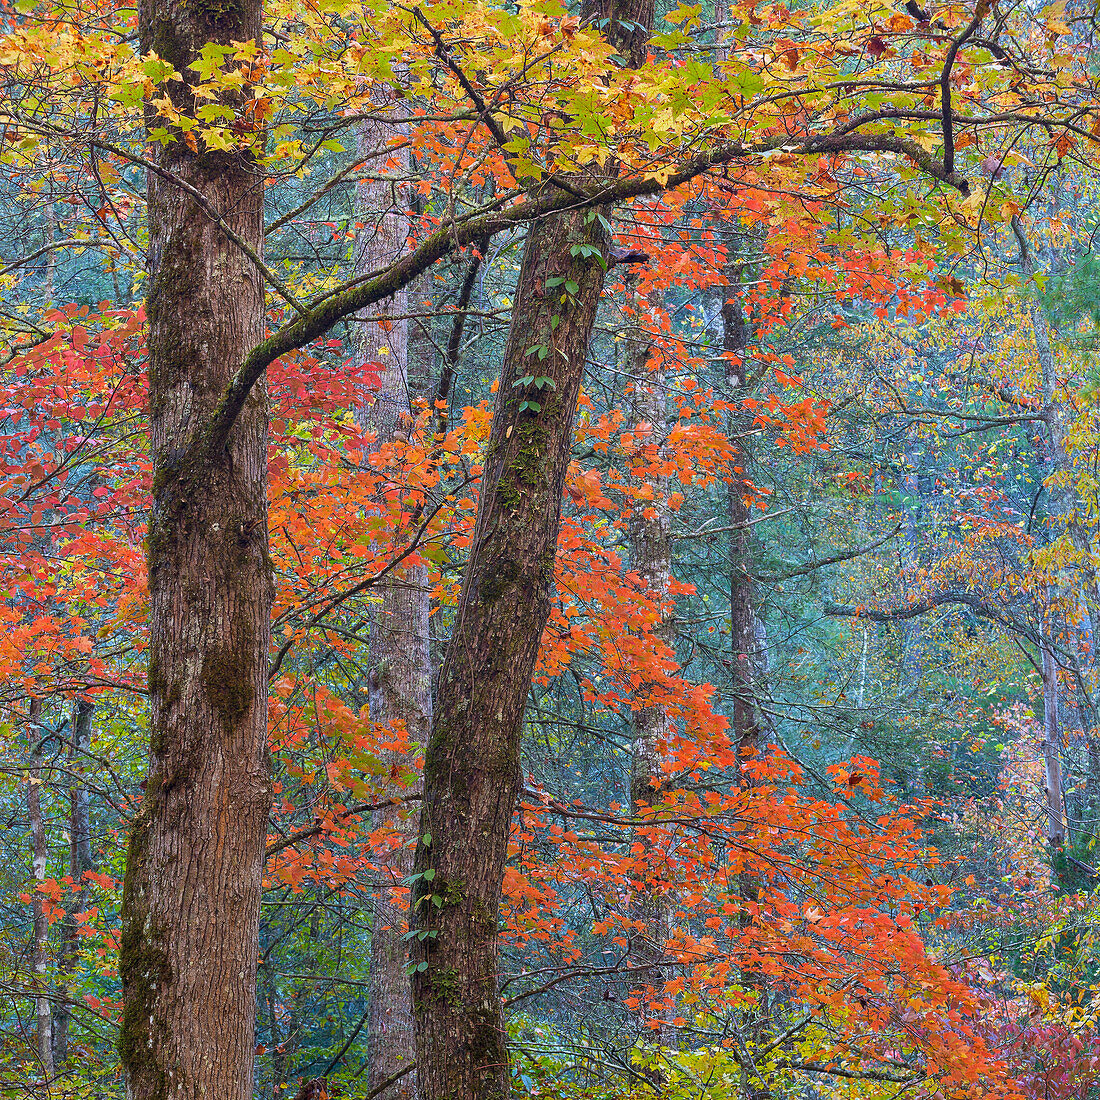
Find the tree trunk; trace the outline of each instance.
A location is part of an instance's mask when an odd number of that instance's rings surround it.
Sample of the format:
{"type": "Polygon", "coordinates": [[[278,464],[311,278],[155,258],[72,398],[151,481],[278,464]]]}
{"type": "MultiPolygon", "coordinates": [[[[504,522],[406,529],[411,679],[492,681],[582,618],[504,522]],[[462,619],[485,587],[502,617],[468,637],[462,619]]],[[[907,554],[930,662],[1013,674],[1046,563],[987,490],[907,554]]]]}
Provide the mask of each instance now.
{"type": "Polygon", "coordinates": [[[40,699],[32,699],[28,711],[28,735],[32,745],[31,763],[28,776],[27,803],[33,850],[33,876],[35,888],[32,894],[33,931],[32,967],[36,1023],[36,1054],[44,1079],[49,1082],[54,1075],[51,1003],[46,981],[49,968],[49,926],[45,896],[38,888],[46,879],[48,857],[47,840],[41,804],[41,790],[43,779],[42,761],[45,741],[39,722],[41,707],[40,699]]]}
{"type": "MultiPolygon", "coordinates": [[[[94,705],[89,699],[79,698],[74,705],[70,739],[68,787],[70,844],[69,873],[75,888],[81,885],[84,872],[94,868],[91,846],[88,793],[83,778],[91,743],[91,728],[94,705]]],[[[58,970],[59,997],[54,1009],[53,1028],[54,1065],[60,1072],[68,1057],[69,1029],[71,1018],[71,992],[69,980],[75,967],[78,948],[78,936],[74,911],[79,906],[86,906],[83,893],[75,892],[70,895],[62,928],[62,942],[58,970]]]]}
{"type": "MultiPolygon", "coordinates": [[[[742,769],[761,752],[761,718],[758,700],[766,659],[760,644],[767,634],[759,627],[755,605],[754,544],[749,501],[753,489],[748,474],[749,455],[739,440],[749,432],[748,417],[735,411],[728,416],[727,425],[732,454],[727,500],[730,531],[729,555],[731,675],[733,700],[733,729],[742,769]]],[[[755,1054],[767,1034],[770,1014],[769,993],[765,978],[756,969],[742,968],[741,983],[757,995],[755,1004],[746,1009],[746,1017],[738,1039],[741,1050],[741,1092],[745,1100],[761,1100],[769,1095],[767,1086],[755,1064],[755,1054]]],[[[730,277],[722,307],[723,349],[726,355],[726,382],[731,402],[744,396],[746,376],[744,357],[750,337],[741,299],[742,264],[729,264],[730,277]]],[[[759,882],[751,872],[739,874],[739,891],[743,905],[738,924],[747,929],[761,898],[759,882]]],[[[743,772],[739,778],[742,786],[749,789],[758,783],[751,773],[743,772]]]]}
{"type": "MultiPolygon", "coordinates": [[[[641,474],[655,488],[652,501],[634,501],[629,533],[631,564],[644,582],[650,598],[661,605],[659,618],[652,628],[654,638],[671,648],[676,630],[669,596],[672,577],[671,517],[668,505],[669,488],[668,477],[641,474]]],[[[663,987],[664,974],[660,967],[671,931],[668,886],[659,869],[662,857],[643,830],[641,836],[647,864],[637,872],[643,880],[631,899],[631,919],[642,924],[645,931],[634,930],[629,954],[636,974],[654,993],[663,987]]],[[[667,785],[661,762],[673,732],[665,706],[651,700],[630,713],[633,727],[630,789],[633,816],[645,818],[667,785]]],[[[644,469],[665,450],[668,428],[664,374],[649,375],[647,365],[652,344],[640,339],[629,369],[634,378],[633,415],[637,438],[644,439],[636,429],[648,424],[647,457],[641,460],[644,469]]],[[[650,1031],[646,1038],[662,1046],[669,1045],[674,1036],[664,1013],[656,1017],[644,1002],[639,1014],[639,1023],[650,1031]]],[[[653,686],[645,682],[638,687],[641,694],[647,695],[653,686]]],[[[639,297],[636,303],[640,315],[647,303],[639,297]]]]}
{"type": "MultiPolygon", "coordinates": [[[[119,1045],[130,1100],[246,1100],[252,1096],[258,938],[264,841],[271,798],[266,738],[268,648],[273,585],[268,548],[266,485],[267,404],[264,386],[255,387],[222,446],[207,434],[223,391],[245,355],[263,336],[264,293],[257,265],[171,176],[188,184],[258,256],[262,251],[263,173],[248,150],[196,151],[183,139],[149,145],[161,171],[148,173],[149,277],[147,300],[153,500],[147,543],[150,601],[150,757],[142,807],[130,837],[123,894],[120,966],[124,1003],[119,1045]]],[[[262,26],[261,0],[143,0],[139,13],[140,48],[170,62],[185,79],[166,85],[180,110],[195,116],[191,64],[208,43],[260,42],[262,26]]],[[[151,127],[160,122],[147,108],[151,127]]]]}
{"type": "MultiPolygon", "coordinates": [[[[1058,680],[1058,664],[1054,654],[1054,639],[1057,631],[1055,606],[1059,598],[1058,584],[1052,583],[1046,587],[1046,604],[1043,610],[1042,650],[1043,672],[1043,782],[1046,798],[1046,836],[1053,847],[1059,848],[1066,840],[1066,810],[1062,786],[1062,728],[1059,721],[1060,686],[1058,680]]],[[[1046,316],[1034,298],[1029,304],[1036,351],[1043,378],[1043,450],[1035,455],[1047,468],[1050,476],[1069,473],[1071,469],[1065,446],[1065,406],[1055,399],[1057,388],[1053,343],[1046,316]]],[[[1080,553],[1088,576],[1089,538],[1076,519],[1077,503],[1076,494],[1070,485],[1052,486],[1052,499],[1062,512],[1067,534],[1080,553]]],[[[1035,262],[1019,219],[1012,218],[1012,229],[1020,248],[1020,259],[1026,275],[1035,278],[1035,262]]],[[[1096,593],[1096,576],[1090,576],[1090,588],[1096,593]]]]}
{"type": "Polygon", "coordinates": [[[500,892],[510,827],[518,786],[522,719],[541,635],[550,612],[561,499],[572,441],[573,419],[604,272],[597,260],[571,253],[572,246],[584,241],[606,255],[607,241],[599,222],[573,212],[552,217],[531,230],[525,250],[482,479],[475,530],[450,643],[440,679],[438,700],[425,762],[424,795],[412,901],[412,924],[425,938],[414,942],[413,992],[421,1095],[428,1100],[506,1099],[510,1092],[507,1048],[498,992],[496,948],[500,892]],[[553,387],[514,384],[535,369],[554,381],[553,387]],[[578,288],[571,297],[562,290],[566,279],[578,288]],[[529,348],[551,349],[543,357],[529,348]]]}
{"type": "MultiPolygon", "coordinates": [[[[381,858],[384,879],[376,897],[372,932],[368,1018],[368,1090],[372,1092],[415,1059],[415,1037],[405,938],[406,907],[398,889],[412,870],[416,821],[397,805],[374,812],[373,829],[386,831],[393,840],[381,858]]],[[[393,572],[374,592],[381,601],[370,605],[368,681],[371,719],[383,723],[404,722],[410,742],[426,744],[431,724],[431,670],[429,646],[430,588],[426,566],[412,565],[393,572]]],[[[382,320],[359,323],[359,351],[363,360],[382,364],[381,384],[372,404],[362,413],[365,426],[376,431],[376,448],[410,432],[413,414],[410,386],[410,347],[431,354],[431,345],[411,337],[405,288],[370,310],[382,320]]],[[[357,195],[360,221],[366,223],[357,244],[357,268],[360,273],[382,268],[405,251],[409,222],[404,185],[381,179],[361,182],[357,195]]],[[[401,131],[394,125],[365,119],[357,135],[361,155],[377,152],[401,131]]],[[[407,1074],[381,1095],[396,1100],[413,1100],[416,1094],[415,1074],[407,1074]]],[[[393,154],[395,175],[408,175],[408,150],[393,154]]],[[[393,753],[390,764],[408,764],[407,757],[393,753]]]]}
{"type": "MultiPolygon", "coordinates": [[[[729,547],[730,583],[731,674],[734,703],[733,725],[741,761],[755,755],[759,740],[759,726],[755,694],[754,671],[757,663],[756,626],[751,558],[752,532],[748,499],[751,492],[746,466],[748,459],[737,438],[745,432],[744,418],[733,412],[729,417],[728,430],[732,453],[732,468],[727,490],[727,507],[731,530],[729,547]]],[[[726,354],[726,383],[733,401],[741,394],[745,379],[744,355],[748,342],[748,330],[739,297],[740,270],[724,290],[727,297],[722,306],[723,350],[726,354]]]]}
{"type": "Polygon", "coordinates": [[[79,882],[85,871],[94,869],[95,864],[92,852],[88,790],[83,780],[91,749],[91,735],[94,705],[89,699],[81,698],[74,705],[71,754],[73,778],[70,787],[70,872],[75,882],[79,882]]]}
{"type": "Polygon", "coordinates": [[[1053,631],[1052,617],[1048,615],[1044,620],[1044,643],[1042,647],[1042,667],[1044,714],[1044,738],[1043,743],[1044,777],[1047,823],[1047,837],[1052,846],[1060,848],[1065,838],[1065,819],[1063,799],[1061,762],[1061,739],[1059,721],[1059,682],[1058,669],[1051,646],[1047,642],[1053,631]]]}
{"type": "MultiPolygon", "coordinates": [[[[567,210],[533,224],[527,236],[481,481],[477,515],[450,643],[441,673],[431,736],[426,750],[422,812],[414,871],[410,926],[425,938],[413,938],[413,992],[420,1094],[426,1100],[506,1100],[511,1091],[508,1052],[497,979],[497,937],[500,895],[512,816],[520,781],[520,748],[524,709],[541,637],[550,613],[562,494],[573,440],[573,423],[588,347],[605,278],[609,242],[598,213],[567,210]]],[[[636,67],[645,58],[654,0],[603,0],[585,6],[584,17],[598,19],[620,54],[636,67]]]]}

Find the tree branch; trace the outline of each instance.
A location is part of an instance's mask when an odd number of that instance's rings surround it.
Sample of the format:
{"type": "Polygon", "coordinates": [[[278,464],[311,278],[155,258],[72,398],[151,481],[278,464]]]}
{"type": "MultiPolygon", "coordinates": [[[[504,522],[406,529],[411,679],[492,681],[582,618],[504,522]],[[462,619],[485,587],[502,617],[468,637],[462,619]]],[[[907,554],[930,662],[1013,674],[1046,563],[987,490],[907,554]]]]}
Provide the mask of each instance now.
{"type": "Polygon", "coordinates": [[[303,347],[322,336],[342,319],[397,292],[444,256],[465,245],[567,209],[589,209],[673,190],[715,168],[781,149],[797,155],[861,152],[894,152],[908,157],[926,174],[968,194],[969,183],[955,172],[945,172],[941,164],[911,139],[894,135],[833,135],[828,133],[793,143],[779,136],[750,147],[734,141],[691,157],[662,181],[656,175],[599,181],[569,195],[558,186],[503,210],[493,210],[462,222],[441,227],[411,251],[373,277],[327,297],[278,330],[251,351],[229,383],[208,426],[195,446],[210,453],[222,448],[254,384],[270,364],[288,352],[303,347]]]}
{"type": "Polygon", "coordinates": [[[932,595],[922,600],[904,607],[882,610],[861,606],[838,605],[830,601],[824,601],[823,609],[825,616],[861,619],[884,623],[912,619],[944,605],[957,605],[966,606],[976,614],[1000,625],[1039,646],[1050,643],[1042,638],[1041,634],[1026,624],[988,605],[978,597],[968,593],[949,591],[932,595]]]}
{"type": "Polygon", "coordinates": [[[902,529],[903,524],[898,524],[892,532],[873,542],[862,546],[848,549],[829,557],[812,561],[792,571],[778,574],[761,575],[760,580],[767,582],[788,580],[798,576],[802,576],[826,566],[850,560],[872,551],[896,538],[902,529]]]}
{"type": "Polygon", "coordinates": [[[989,0],[979,0],[974,17],[960,35],[953,40],[946,55],[940,81],[942,121],[944,146],[943,167],[946,173],[954,173],[954,140],[953,136],[950,83],[951,70],[960,48],[975,32],[980,24],[988,13],[990,5],[989,0]]]}
{"type": "MultiPolygon", "coordinates": [[[[327,831],[328,827],[327,823],[317,822],[311,826],[302,828],[268,845],[265,850],[265,858],[269,858],[281,851],[305,840],[311,839],[327,831]]],[[[378,802],[355,804],[337,815],[337,820],[344,820],[355,815],[389,807],[398,804],[421,801],[421,795],[410,795],[378,802]]]]}

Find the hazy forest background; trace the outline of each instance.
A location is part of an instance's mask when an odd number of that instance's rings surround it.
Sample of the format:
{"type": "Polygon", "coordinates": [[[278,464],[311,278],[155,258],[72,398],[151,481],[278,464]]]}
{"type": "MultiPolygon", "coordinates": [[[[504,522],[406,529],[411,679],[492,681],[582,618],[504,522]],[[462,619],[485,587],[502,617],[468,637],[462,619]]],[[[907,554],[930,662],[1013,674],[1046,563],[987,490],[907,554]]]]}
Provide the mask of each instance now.
{"type": "Polygon", "coordinates": [[[454,1100],[773,1097],[1087,1100],[1100,1096],[1100,673],[1100,283],[1096,11],[1086,3],[720,0],[393,4],[363,0],[148,0],[139,10],[93,0],[0,1],[0,1096],[18,1098],[454,1100]]]}

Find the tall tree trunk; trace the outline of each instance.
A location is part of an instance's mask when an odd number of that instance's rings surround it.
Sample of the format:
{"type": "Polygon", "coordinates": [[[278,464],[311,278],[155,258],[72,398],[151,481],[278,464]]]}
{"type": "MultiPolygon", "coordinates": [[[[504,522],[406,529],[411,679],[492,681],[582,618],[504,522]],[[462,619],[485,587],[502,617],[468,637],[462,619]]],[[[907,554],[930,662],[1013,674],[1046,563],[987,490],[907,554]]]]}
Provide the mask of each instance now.
{"type": "MultiPolygon", "coordinates": [[[[91,744],[91,729],[94,705],[89,699],[79,698],[74,705],[70,738],[68,786],[70,843],[69,874],[75,887],[80,886],[85,872],[94,868],[91,846],[88,791],[83,779],[91,744]]],[[[54,1009],[53,1030],[54,1064],[59,1072],[68,1059],[69,1029],[71,1018],[71,993],[69,982],[76,963],[78,938],[74,909],[83,903],[83,894],[74,892],[69,898],[62,928],[62,942],[58,970],[59,997],[54,1009]]]]}
{"type": "MultiPolygon", "coordinates": [[[[413,940],[413,990],[420,1092],[425,1100],[505,1100],[511,1094],[508,1050],[498,988],[497,945],[500,895],[511,822],[520,779],[520,745],[524,710],[542,632],[550,613],[562,493],[571,450],[574,417],[590,339],[605,276],[609,242],[597,214],[568,210],[532,225],[526,241],[481,482],[477,516],[448,650],[443,666],[425,762],[424,791],[411,902],[411,926],[425,938],[413,940]]],[[[606,0],[586,7],[585,14],[603,21],[619,53],[635,66],[643,60],[653,16],[653,0],[606,0]]]]}
{"type": "MultiPolygon", "coordinates": [[[[643,581],[651,598],[662,606],[652,632],[655,639],[671,648],[676,628],[670,601],[672,569],[671,518],[668,504],[669,488],[667,476],[643,474],[654,490],[652,502],[636,501],[629,529],[631,563],[643,581]]],[[[634,930],[630,954],[638,975],[653,991],[660,990],[665,975],[659,966],[665,955],[671,916],[668,891],[659,871],[660,857],[648,839],[643,839],[647,862],[643,870],[645,880],[631,900],[631,919],[642,924],[645,931],[634,930]]],[[[630,792],[633,816],[645,818],[667,785],[661,762],[673,732],[665,706],[650,700],[630,714],[633,727],[630,792]]],[[[665,451],[668,428],[664,374],[649,375],[647,364],[652,344],[640,338],[629,368],[634,379],[633,412],[636,439],[645,439],[639,429],[648,424],[649,432],[647,450],[659,452],[642,462],[643,468],[665,451]]],[[[640,1023],[653,1030],[649,1038],[664,1047],[674,1038],[665,1013],[655,1017],[644,1003],[640,1013],[640,1023]]],[[[647,695],[652,685],[644,682],[638,690],[647,695]]],[[[637,299],[639,315],[645,309],[645,300],[637,299]]]]}
{"type": "MultiPolygon", "coordinates": [[[[733,699],[733,729],[742,768],[761,751],[761,717],[758,700],[766,659],[760,644],[767,637],[757,620],[755,603],[754,544],[749,501],[752,491],[748,470],[749,456],[739,439],[748,435],[748,417],[735,411],[728,416],[727,426],[732,452],[732,467],[727,489],[727,504],[730,527],[729,560],[730,608],[730,665],[733,699]]],[[[767,1084],[755,1064],[755,1054],[766,1034],[770,1018],[769,993],[765,979],[757,970],[742,968],[742,983],[756,994],[756,1004],[746,1010],[746,1018],[738,1040],[741,1048],[741,1087],[744,1100],[760,1100],[768,1095],[767,1084]]],[[[730,277],[722,307],[723,349],[726,355],[726,384],[732,402],[744,396],[746,377],[745,355],[750,335],[741,300],[742,264],[734,262],[727,268],[730,277]]],[[[761,901],[759,883],[753,874],[744,872],[739,876],[739,892],[744,906],[739,921],[744,929],[752,923],[751,914],[761,901]]],[[[740,782],[746,789],[757,785],[751,774],[741,773],[740,782]]]]}
{"type": "MultiPolygon", "coordinates": [[[[266,739],[268,651],[273,584],[268,549],[266,485],[267,401],[263,384],[254,389],[222,446],[207,433],[223,391],[245,355],[263,336],[264,292],[258,267],[175,178],[189,185],[257,255],[262,254],[263,173],[249,150],[197,151],[182,138],[149,144],[159,170],[148,173],[149,275],[147,303],[153,501],[147,544],[150,599],[149,695],[150,729],[149,765],[142,807],[130,837],[123,894],[120,964],[124,1005],[120,1033],[122,1063],[130,1100],[246,1100],[252,1096],[258,938],[264,841],[271,798],[266,739]]],[[[194,117],[193,64],[208,44],[261,42],[262,0],[143,0],[139,10],[140,49],[163,57],[184,77],[165,86],[179,109],[194,117]]],[[[149,108],[149,125],[160,124],[149,108]]]]}
{"type": "MultiPolygon", "coordinates": [[[[905,506],[904,551],[906,556],[904,582],[906,592],[919,590],[919,571],[922,542],[920,524],[923,508],[918,471],[926,464],[922,450],[911,444],[903,452],[904,473],[901,481],[906,498],[905,506]]],[[[898,698],[908,697],[920,684],[924,674],[927,643],[924,616],[918,616],[900,625],[902,651],[901,670],[901,682],[898,686],[898,698]]]]}
{"type": "Polygon", "coordinates": [[[507,1048],[497,986],[497,929],[501,885],[511,820],[518,788],[522,719],[541,634],[550,612],[556,542],[576,404],[604,272],[594,259],[570,254],[572,245],[586,241],[606,253],[607,243],[600,223],[573,212],[548,218],[529,233],[482,478],[477,519],[451,640],[443,667],[425,766],[424,793],[412,902],[412,925],[426,937],[414,943],[413,989],[421,1095],[428,1100],[506,1099],[510,1091],[507,1048]],[[513,385],[533,369],[530,347],[552,349],[538,364],[554,386],[513,385]],[[560,302],[565,279],[578,286],[570,301],[560,302]],[[563,280],[550,290],[547,280],[563,280]]]}
{"type": "MultiPolygon", "coordinates": [[[[373,828],[386,830],[393,840],[384,858],[384,879],[376,897],[372,932],[368,1018],[368,1089],[373,1091],[415,1059],[415,1039],[405,931],[406,909],[397,891],[412,869],[416,821],[398,804],[374,813],[373,828]]],[[[371,719],[383,723],[403,722],[410,741],[426,744],[431,724],[431,671],[429,645],[430,588],[427,567],[414,564],[392,573],[376,591],[380,601],[372,604],[369,630],[368,687],[371,719]]],[[[359,323],[359,350],[363,360],[382,363],[381,386],[363,416],[365,426],[376,431],[376,448],[390,443],[400,435],[408,436],[413,418],[410,372],[423,377],[423,366],[409,364],[410,349],[430,354],[431,344],[413,337],[408,319],[408,292],[403,288],[370,311],[381,320],[359,323]]],[[[385,178],[361,182],[357,195],[360,219],[365,225],[357,245],[357,268],[360,273],[382,268],[405,251],[409,225],[409,209],[404,184],[385,178]]],[[[365,119],[357,135],[361,155],[376,153],[405,128],[365,119]]],[[[411,1100],[417,1095],[415,1075],[407,1074],[383,1093],[384,1097],[411,1100]]],[[[408,151],[390,154],[396,178],[409,175],[408,151]]],[[[394,754],[393,765],[409,762],[394,754]]],[[[383,166],[382,157],[371,162],[383,166]]]]}
{"type": "Polygon", "coordinates": [[[31,763],[28,776],[27,805],[32,841],[34,890],[32,894],[32,967],[36,1023],[36,1054],[45,1081],[53,1079],[54,1071],[51,1004],[46,980],[49,968],[49,926],[45,896],[38,888],[46,879],[48,856],[47,839],[41,803],[41,791],[43,780],[43,757],[45,742],[39,722],[41,703],[37,698],[30,701],[27,732],[32,746],[31,763]]]}
{"type": "MultiPolygon", "coordinates": [[[[1067,837],[1061,763],[1062,741],[1059,670],[1053,647],[1057,629],[1056,607],[1060,596],[1057,584],[1047,585],[1043,610],[1041,651],[1044,711],[1043,759],[1048,841],[1059,848],[1067,837]]],[[[1028,302],[1042,379],[1043,415],[1042,451],[1036,456],[1049,470],[1048,476],[1069,475],[1071,468],[1065,449],[1065,407],[1057,399],[1057,383],[1055,357],[1047,319],[1036,299],[1028,302]]],[[[1067,534],[1078,550],[1087,572],[1090,558],[1087,538],[1076,519],[1077,497],[1070,484],[1052,487],[1051,497],[1060,511],[1067,534]]],[[[1019,246],[1022,268],[1033,279],[1036,273],[1034,259],[1019,219],[1014,217],[1011,224],[1019,246]]],[[[1057,537],[1052,516],[1051,538],[1057,537]]],[[[1095,593],[1095,577],[1090,585],[1095,593]]]]}
{"type": "MultiPolygon", "coordinates": [[[[758,663],[756,620],[752,571],[752,532],[748,499],[751,492],[747,469],[748,456],[739,439],[748,434],[748,422],[743,414],[733,410],[727,416],[727,433],[732,451],[730,477],[727,483],[727,513],[730,527],[729,554],[730,616],[730,666],[733,700],[733,728],[740,758],[744,760],[756,753],[760,735],[755,693],[755,670],[758,663]]],[[[717,288],[722,297],[719,313],[726,385],[731,403],[743,396],[747,376],[744,358],[751,334],[742,303],[744,263],[737,254],[742,244],[735,230],[724,235],[727,248],[726,285],[717,288]]],[[[727,0],[719,0],[716,9],[716,20],[720,26],[725,23],[730,11],[727,0]]],[[[720,43],[715,51],[722,60],[726,55],[726,46],[720,43]]]]}

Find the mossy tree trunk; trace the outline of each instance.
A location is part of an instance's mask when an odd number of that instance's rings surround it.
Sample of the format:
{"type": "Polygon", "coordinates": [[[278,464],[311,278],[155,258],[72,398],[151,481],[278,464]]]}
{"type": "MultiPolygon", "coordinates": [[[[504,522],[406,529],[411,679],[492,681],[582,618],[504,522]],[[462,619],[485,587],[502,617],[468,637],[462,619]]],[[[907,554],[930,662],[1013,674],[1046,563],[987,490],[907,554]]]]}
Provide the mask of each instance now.
{"type": "Polygon", "coordinates": [[[562,494],[573,434],[573,419],[604,272],[595,256],[571,255],[572,246],[584,241],[605,255],[608,242],[600,223],[580,212],[552,217],[531,230],[526,245],[483,474],[475,529],[452,634],[441,675],[435,715],[425,761],[424,798],[415,866],[412,921],[425,938],[415,942],[413,990],[420,1089],[425,1100],[506,1099],[510,1090],[507,1051],[497,985],[497,930],[501,884],[512,815],[518,790],[522,718],[542,632],[549,615],[562,494]],[[553,387],[514,384],[531,373],[553,380],[553,387]],[[577,289],[570,295],[563,289],[566,281],[577,289]],[[550,349],[542,358],[530,348],[550,349]]]}
{"type": "MultiPolygon", "coordinates": [[[[506,1100],[511,1091],[508,1050],[498,987],[497,944],[500,897],[511,822],[519,786],[522,719],[542,633],[549,616],[562,497],[573,437],[574,416],[609,253],[609,239],[599,213],[567,210],[533,224],[526,241],[483,471],[475,527],[449,645],[440,676],[430,740],[426,750],[423,800],[411,903],[411,925],[423,938],[413,939],[413,990],[419,1086],[423,1100],[506,1100]]],[[[637,66],[644,58],[653,15],[653,0],[606,0],[585,6],[585,16],[600,20],[621,55],[637,66]]]]}
{"type": "MultiPolygon", "coordinates": [[[[150,753],[142,808],[130,837],[123,897],[120,966],[124,1004],[119,1047],[130,1100],[244,1100],[252,1096],[257,963],[263,846],[271,797],[266,748],[267,672],[272,584],[266,513],[267,401],[262,384],[253,389],[223,443],[210,435],[213,414],[234,371],[263,335],[264,293],[257,266],[177,180],[188,184],[258,256],[262,250],[263,174],[247,149],[212,153],[181,140],[149,144],[160,171],[148,173],[149,276],[147,298],[153,501],[148,530],[150,753]]],[[[185,79],[167,86],[181,111],[195,115],[191,66],[205,45],[261,41],[261,0],[143,0],[139,12],[140,48],[166,59],[185,79]]]]}

